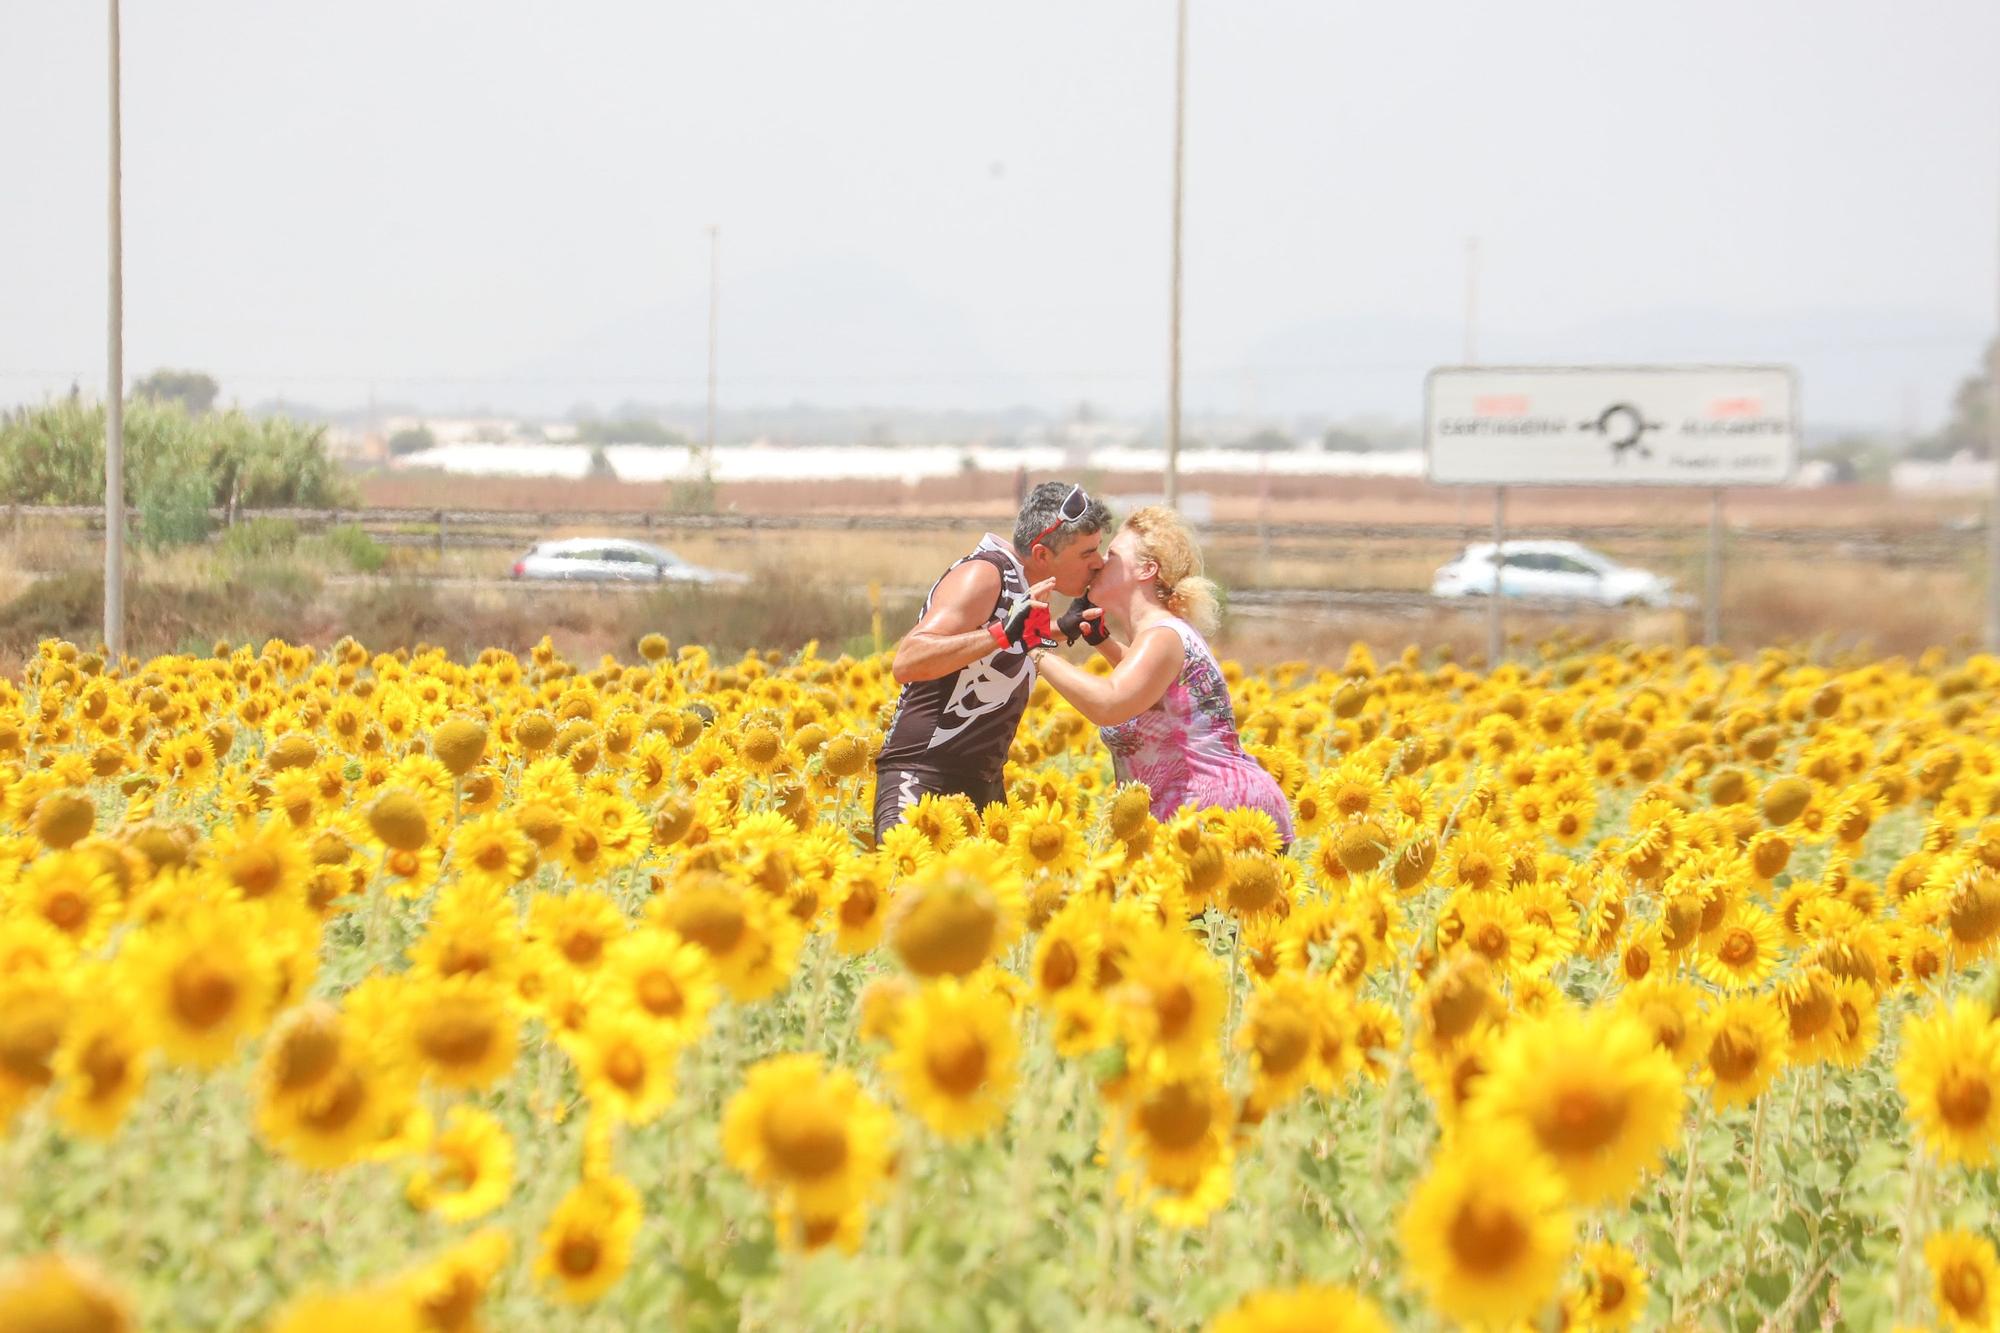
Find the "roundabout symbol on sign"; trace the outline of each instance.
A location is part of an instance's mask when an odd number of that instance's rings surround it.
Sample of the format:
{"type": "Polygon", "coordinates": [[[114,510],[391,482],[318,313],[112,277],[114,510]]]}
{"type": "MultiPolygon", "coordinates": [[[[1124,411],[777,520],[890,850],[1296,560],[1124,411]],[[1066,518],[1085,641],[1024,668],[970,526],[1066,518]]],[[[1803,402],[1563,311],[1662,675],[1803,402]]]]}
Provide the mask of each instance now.
{"type": "Polygon", "coordinates": [[[1642,442],[1646,432],[1661,429],[1661,423],[1647,420],[1638,408],[1628,403],[1618,403],[1607,407],[1596,419],[1579,422],[1578,429],[1595,431],[1605,437],[1611,446],[1614,463],[1623,463],[1629,450],[1642,458],[1652,458],[1652,450],[1642,442]]]}

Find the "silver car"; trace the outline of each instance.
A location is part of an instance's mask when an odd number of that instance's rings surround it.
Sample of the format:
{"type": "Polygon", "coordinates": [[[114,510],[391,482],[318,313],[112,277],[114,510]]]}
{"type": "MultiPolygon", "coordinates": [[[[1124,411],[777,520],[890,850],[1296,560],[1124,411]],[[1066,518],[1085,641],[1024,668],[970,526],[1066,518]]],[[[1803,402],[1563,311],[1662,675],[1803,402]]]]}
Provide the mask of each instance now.
{"type": "MultiPolygon", "coordinates": [[[[1586,601],[1609,606],[1667,607],[1675,603],[1672,581],[1653,573],[1621,564],[1574,541],[1506,541],[1502,547],[1499,580],[1501,596],[1586,601]]],[[[1436,597],[1490,596],[1496,580],[1493,543],[1487,542],[1468,545],[1458,558],[1437,570],[1431,592],[1436,597]]]]}
{"type": "Polygon", "coordinates": [[[741,574],[704,568],[688,563],[670,551],[643,541],[613,538],[581,537],[545,541],[537,544],[515,562],[512,569],[513,577],[536,580],[679,582],[712,585],[746,583],[748,578],[741,574]]]}

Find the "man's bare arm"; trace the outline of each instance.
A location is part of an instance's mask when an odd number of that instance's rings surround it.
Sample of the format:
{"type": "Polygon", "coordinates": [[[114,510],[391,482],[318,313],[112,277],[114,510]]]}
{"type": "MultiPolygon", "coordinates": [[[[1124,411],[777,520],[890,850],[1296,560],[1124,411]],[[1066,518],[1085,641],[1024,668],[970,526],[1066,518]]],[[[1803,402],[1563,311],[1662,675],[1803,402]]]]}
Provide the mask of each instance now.
{"type": "Polygon", "coordinates": [[[892,665],[892,677],[900,684],[941,678],[994,652],[999,645],[987,628],[1001,591],[1000,572],[984,560],[968,560],[947,574],[936,590],[930,609],[897,646],[892,665]]]}

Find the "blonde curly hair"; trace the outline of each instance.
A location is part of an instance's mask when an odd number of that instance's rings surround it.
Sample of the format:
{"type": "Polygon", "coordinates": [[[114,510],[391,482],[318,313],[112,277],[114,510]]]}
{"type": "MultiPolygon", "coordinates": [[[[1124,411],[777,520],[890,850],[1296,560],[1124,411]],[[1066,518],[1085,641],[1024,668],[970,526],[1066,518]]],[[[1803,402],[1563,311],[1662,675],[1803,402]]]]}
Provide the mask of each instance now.
{"type": "Polygon", "coordinates": [[[1195,627],[1203,636],[1213,635],[1219,623],[1218,585],[1202,575],[1203,557],[1186,522],[1170,507],[1155,505],[1134,510],[1125,520],[1122,528],[1138,536],[1142,555],[1159,567],[1157,580],[1168,610],[1195,627]]]}

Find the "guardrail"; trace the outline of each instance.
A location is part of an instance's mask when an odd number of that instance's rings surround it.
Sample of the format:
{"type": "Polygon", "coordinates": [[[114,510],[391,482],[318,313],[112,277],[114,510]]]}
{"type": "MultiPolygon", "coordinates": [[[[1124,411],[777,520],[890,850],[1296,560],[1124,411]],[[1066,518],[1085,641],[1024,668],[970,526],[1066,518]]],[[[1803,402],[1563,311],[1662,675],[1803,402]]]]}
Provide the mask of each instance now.
{"type": "MultiPolygon", "coordinates": [[[[512,537],[559,528],[596,527],[618,532],[683,533],[746,533],[870,531],[978,531],[992,526],[991,516],[875,514],[684,514],[622,510],[445,509],[408,507],[215,509],[208,511],[219,528],[260,518],[286,520],[311,528],[353,523],[396,544],[438,542],[473,544],[483,530],[512,537]],[[410,528],[430,528],[432,533],[410,533],[410,528]]],[[[1730,541],[1837,550],[1859,558],[1957,557],[1985,540],[1983,525],[1953,528],[1819,527],[1732,527],[1726,530],[1730,541]]],[[[1304,523],[1230,520],[1197,525],[1204,535],[1267,542],[1362,542],[1392,540],[1457,543],[1480,539],[1484,524],[1347,522],[1304,523]]],[[[1603,542],[1686,542],[1691,536],[1687,525],[1602,523],[1522,523],[1509,528],[1509,540],[1579,539],[1603,542]]],[[[101,506],[0,506],[0,532],[24,520],[61,519],[79,521],[94,531],[103,528],[101,506]]]]}

